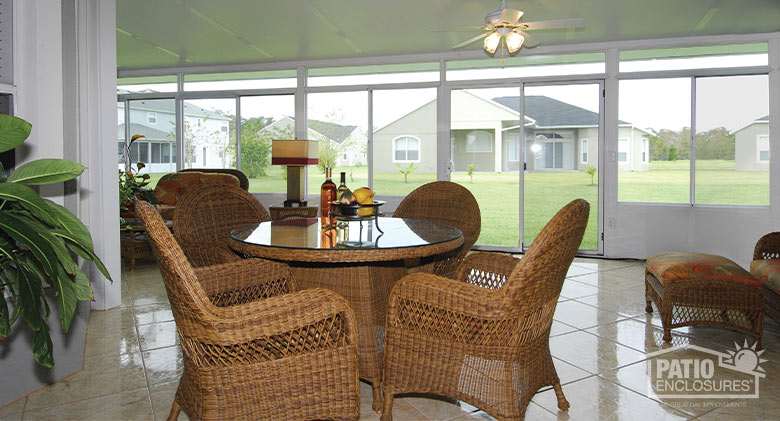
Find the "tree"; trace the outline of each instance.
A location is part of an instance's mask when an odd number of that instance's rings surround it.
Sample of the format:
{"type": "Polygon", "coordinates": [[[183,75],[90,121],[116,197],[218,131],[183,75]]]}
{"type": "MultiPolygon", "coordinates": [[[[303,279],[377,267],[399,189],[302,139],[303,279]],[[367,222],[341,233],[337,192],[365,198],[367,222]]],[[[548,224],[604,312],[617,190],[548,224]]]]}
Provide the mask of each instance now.
{"type": "Polygon", "coordinates": [[[597,171],[596,167],[592,166],[588,166],[588,167],[585,172],[586,172],[586,174],[590,175],[591,179],[591,183],[590,184],[591,186],[595,185],[594,182],[594,177],[597,171]]]}
{"type": "Polygon", "coordinates": [[[338,154],[339,153],[337,147],[334,142],[328,139],[320,139],[318,147],[319,149],[319,160],[317,166],[323,175],[326,168],[333,168],[336,166],[338,154]]]}
{"type": "Polygon", "coordinates": [[[418,169],[419,168],[413,164],[415,163],[409,163],[409,165],[405,168],[400,165],[400,164],[396,163],[396,165],[399,169],[399,170],[404,176],[404,182],[408,184],[408,175],[418,169]]]}
{"type": "Polygon", "coordinates": [[[268,169],[271,164],[271,157],[272,139],[277,138],[292,138],[291,130],[274,129],[268,130],[263,130],[274,121],[271,117],[259,117],[242,120],[241,167],[243,172],[250,178],[254,178],[267,175],[268,169]]]}
{"type": "Polygon", "coordinates": [[[475,164],[473,163],[472,163],[468,165],[467,169],[467,173],[470,178],[470,183],[473,183],[473,173],[475,168],[475,164]]]}

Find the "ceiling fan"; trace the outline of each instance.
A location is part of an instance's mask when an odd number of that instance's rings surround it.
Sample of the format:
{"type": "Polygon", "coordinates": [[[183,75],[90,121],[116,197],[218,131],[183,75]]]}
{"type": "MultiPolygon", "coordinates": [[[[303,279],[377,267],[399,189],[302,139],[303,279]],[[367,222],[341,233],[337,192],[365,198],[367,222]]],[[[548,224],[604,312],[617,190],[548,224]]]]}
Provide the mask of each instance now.
{"type": "MultiPolygon", "coordinates": [[[[513,54],[520,50],[526,40],[530,42],[535,39],[525,31],[548,29],[581,28],[585,26],[585,19],[578,18],[551,20],[531,22],[521,22],[520,20],[524,13],[523,11],[506,7],[506,0],[503,0],[500,8],[487,14],[484,26],[477,28],[486,31],[481,34],[453,46],[453,50],[463,47],[484,38],[483,46],[486,52],[493,55],[500,47],[503,55],[503,45],[505,44],[509,53],[513,54]]],[[[534,46],[539,43],[534,41],[534,46]]]]}

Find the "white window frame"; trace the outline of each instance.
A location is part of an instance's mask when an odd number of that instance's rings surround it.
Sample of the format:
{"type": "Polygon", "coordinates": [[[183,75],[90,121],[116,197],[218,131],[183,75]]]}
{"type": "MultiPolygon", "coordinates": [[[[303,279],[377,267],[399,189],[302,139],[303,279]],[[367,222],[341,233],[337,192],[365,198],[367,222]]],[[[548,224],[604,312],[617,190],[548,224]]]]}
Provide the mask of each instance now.
{"type": "Polygon", "coordinates": [[[588,164],[589,160],[589,152],[588,145],[589,141],[587,138],[583,138],[581,139],[580,140],[580,148],[581,146],[580,155],[580,163],[583,164],[588,164]]]}
{"type": "Polygon", "coordinates": [[[649,163],[649,139],[646,137],[642,137],[642,163],[649,163]]]}
{"type": "Polygon", "coordinates": [[[756,161],[759,163],[769,163],[771,158],[771,151],[769,144],[769,135],[761,134],[756,136],[756,161]],[[761,159],[761,152],[763,151],[770,152],[770,159],[764,160],[761,159]],[[762,148],[762,144],[765,139],[766,145],[766,149],[762,148]]]}
{"type": "MultiPolygon", "coordinates": [[[[392,163],[419,163],[421,159],[421,151],[422,141],[419,137],[411,135],[401,135],[393,138],[392,143],[392,163]],[[397,160],[396,157],[397,146],[397,141],[406,138],[416,139],[418,143],[417,153],[418,159],[416,160],[397,160]]],[[[407,140],[406,156],[408,157],[408,153],[409,149],[407,140]]]]}
{"type": "Polygon", "coordinates": [[[221,125],[220,129],[222,133],[227,134],[229,133],[229,123],[225,121],[224,120],[221,124],[221,125]]]}
{"type": "Polygon", "coordinates": [[[151,124],[156,125],[158,120],[157,119],[157,113],[155,112],[147,112],[147,124],[151,124]]]}
{"type": "Polygon", "coordinates": [[[628,163],[630,159],[629,154],[630,147],[628,138],[619,138],[618,140],[618,144],[617,159],[618,163],[628,163]],[[622,160],[620,159],[621,149],[620,147],[621,143],[625,145],[625,150],[623,151],[626,155],[626,159],[622,160]]]}
{"type": "Polygon", "coordinates": [[[489,132],[490,131],[484,130],[472,130],[466,134],[466,153],[492,153],[493,151],[494,135],[489,132]],[[478,133],[486,133],[489,137],[489,150],[471,150],[469,145],[468,138],[471,134],[475,134],[478,133]]]}

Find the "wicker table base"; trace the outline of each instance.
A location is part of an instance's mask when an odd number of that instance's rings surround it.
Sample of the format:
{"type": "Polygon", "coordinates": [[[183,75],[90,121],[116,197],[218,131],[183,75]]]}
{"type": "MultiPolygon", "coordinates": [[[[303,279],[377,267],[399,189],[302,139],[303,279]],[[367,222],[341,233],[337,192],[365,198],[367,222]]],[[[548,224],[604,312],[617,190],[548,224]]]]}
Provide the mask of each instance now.
{"type": "Polygon", "coordinates": [[[385,322],[388,298],[394,283],[406,274],[403,261],[368,264],[330,264],[326,265],[290,263],[297,283],[300,289],[320,287],[335,291],[346,299],[355,313],[358,327],[359,376],[371,383],[373,392],[373,409],[379,412],[382,408],[382,400],[380,388],[382,361],[383,357],[385,322]]]}
{"type": "Polygon", "coordinates": [[[655,303],[660,313],[664,332],[663,341],[671,342],[671,328],[698,325],[728,328],[751,335],[760,349],[764,317],[764,300],[761,289],[745,284],[721,281],[681,280],[675,281],[665,288],[652,274],[646,271],[646,312],[652,313],[651,301],[655,303]]]}

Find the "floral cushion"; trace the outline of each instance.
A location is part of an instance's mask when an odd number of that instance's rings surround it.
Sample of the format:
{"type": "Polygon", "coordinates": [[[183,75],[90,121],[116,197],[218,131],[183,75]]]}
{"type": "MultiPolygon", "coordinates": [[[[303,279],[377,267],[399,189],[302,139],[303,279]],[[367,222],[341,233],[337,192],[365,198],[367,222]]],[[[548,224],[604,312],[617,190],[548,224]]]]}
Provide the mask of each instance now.
{"type": "Polygon", "coordinates": [[[183,193],[197,184],[206,183],[225,184],[239,186],[239,182],[238,178],[230,174],[218,173],[211,173],[191,172],[178,172],[165,175],[158,182],[154,192],[160,204],[165,205],[176,205],[178,199],[183,193]]]}
{"type": "Polygon", "coordinates": [[[760,280],[732,261],[724,257],[714,255],[678,252],[665,252],[651,255],[647,260],[646,265],[647,270],[664,286],[679,280],[717,280],[748,284],[760,288],[761,284],[760,280]]]}
{"type": "Polygon", "coordinates": [[[780,259],[762,259],[760,260],[753,260],[751,263],[751,273],[757,277],[768,287],[776,291],[780,292],[780,259]]]}

